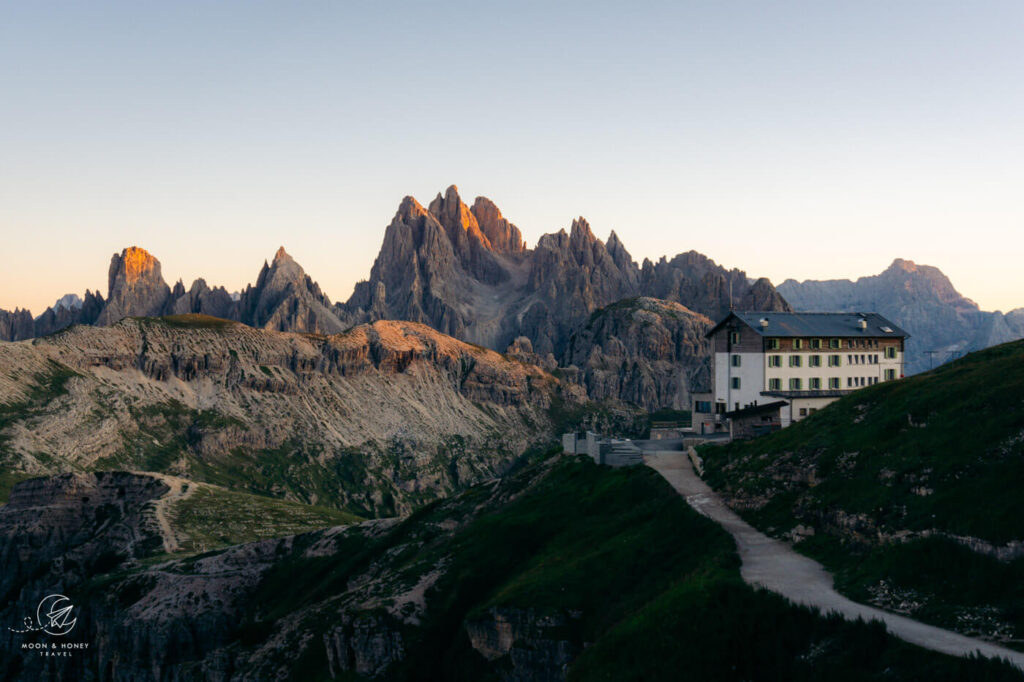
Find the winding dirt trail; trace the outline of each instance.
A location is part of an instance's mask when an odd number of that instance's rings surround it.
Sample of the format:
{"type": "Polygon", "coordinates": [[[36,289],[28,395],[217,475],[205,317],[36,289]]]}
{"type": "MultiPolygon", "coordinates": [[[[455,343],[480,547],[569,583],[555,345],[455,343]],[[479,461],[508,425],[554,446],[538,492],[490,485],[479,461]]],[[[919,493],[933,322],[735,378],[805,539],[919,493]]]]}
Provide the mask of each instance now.
{"type": "Polygon", "coordinates": [[[664,477],[695,510],[718,523],[734,537],[742,563],[741,574],[745,582],[753,586],[766,588],[796,603],[816,607],[823,612],[835,612],[850,620],[881,620],[891,634],[913,644],[935,651],[956,656],[964,656],[976,653],[989,658],[1003,658],[1024,672],[1024,653],[996,645],[852,601],[834,590],[832,577],[820,564],[798,553],[782,542],[769,538],[749,525],[725,505],[718,494],[696,475],[686,454],[681,452],[645,452],[645,463],[664,477]]]}
{"type": "Polygon", "coordinates": [[[165,552],[172,553],[178,551],[180,547],[179,539],[170,522],[168,515],[171,507],[176,503],[191,496],[197,487],[197,483],[172,476],[150,472],[139,472],[159,479],[170,487],[170,491],[155,501],[153,512],[163,538],[165,552]]]}

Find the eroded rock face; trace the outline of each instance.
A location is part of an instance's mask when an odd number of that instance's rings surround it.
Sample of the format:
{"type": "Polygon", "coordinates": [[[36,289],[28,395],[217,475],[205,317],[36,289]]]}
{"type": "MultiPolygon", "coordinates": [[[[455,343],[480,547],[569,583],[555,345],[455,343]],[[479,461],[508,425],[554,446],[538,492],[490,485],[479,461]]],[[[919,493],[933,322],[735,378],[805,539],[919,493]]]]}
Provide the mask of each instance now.
{"type": "Polygon", "coordinates": [[[5,416],[4,441],[5,467],[38,474],[104,466],[104,462],[192,477],[206,471],[250,486],[320,504],[346,504],[369,514],[396,513],[422,497],[442,494],[496,473],[529,446],[550,436],[549,408],[555,399],[579,404],[584,392],[534,367],[445,336],[422,324],[383,321],[327,337],[261,330],[215,318],[190,316],[161,320],[129,318],[111,327],[79,327],[29,343],[0,345],[0,396],[18,410],[5,416]],[[267,465],[287,473],[269,482],[259,468],[267,465]]]}
{"type": "Polygon", "coordinates": [[[481,230],[489,242],[491,247],[495,252],[509,254],[522,252],[526,250],[526,246],[519,229],[503,217],[499,209],[491,200],[484,197],[477,197],[471,209],[472,213],[478,222],[481,230]]]}
{"type": "Polygon", "coordinates": [[[0,673],[5,679],[80,679],[82,659],[48,659],[20,649],[24,642],[51,643],[55,638],[40,632],[16,632],[11,630],[35,623],[38,604],[49,594],[73,595],[75,626],[64,641],[85,642],[94,647],[99,638],[86,636],[89,626],[79,607],[81,588],[87,581],[162,550],[164,541],[152,506],[169,488],[157,478],[123,472],[101,472],[93,474],[76,473],[21,482],[13,488],[8,503],[0,508],[0,616],[6,626],[0,629],[0,646],[6,652],[0,673]]]}
{"type": "Polygon", "coordinates": [[[0,565],[0,594],[8,594],[19,587],[41,567],[46,569],[50,585],[79,581],[90,574],[94,563],[102,561],[113,566],[128,558],[146,556],[162,546],[162,537],[156,523],[147,512],[146,503],[163,495],[170,488],[154,477],[119,472],[66,473],[57,477],[30,479],[15,486],[6,505],[0,506],[0,565]]]}
{"type": "Polygon", "coordinates": [[[887,269],[878,275],[863,277],[856,280],[803,281],[787,280],[778,287],[797,310],[875,311],[890,319],[911,334],[907,341],[906,370],[908,374],[918,373],[965,353],[1024,337],[1024,326],[1019,311],[1007,313],[981,311],[976,303],[958,293],[948,278],[937,268],[897,258],[887,269]]]}
{"type": "Polygon", "coordinates": [[[34,337],[34,326],[33,319],[29,310],[19,308],[12,312],[4,310],[0,310],[0,339],[14,341],[30,338],[34,337]]]}
{"type": "Polygon", "coordinates": [[[156,316],[163,314],[170,298],[170,290],[163,278],[159,261],[142,248],[133,246],[112,257],[108,275],[108,295],[106,304],[96,322],[102,325],[110,325],[126,317],[156,316]]]}
{"type": "Polygon", "coordinates": [[[691,387],[706,383],[711,349],[704,335],[713,324],[710,319],[673,302],[647,298],[624,300],[595,312],[570,338],[561,365],[579,367],[589,396],[595,399],[619,398],[655,410],[659,408],[690,409],[691,387]]]}

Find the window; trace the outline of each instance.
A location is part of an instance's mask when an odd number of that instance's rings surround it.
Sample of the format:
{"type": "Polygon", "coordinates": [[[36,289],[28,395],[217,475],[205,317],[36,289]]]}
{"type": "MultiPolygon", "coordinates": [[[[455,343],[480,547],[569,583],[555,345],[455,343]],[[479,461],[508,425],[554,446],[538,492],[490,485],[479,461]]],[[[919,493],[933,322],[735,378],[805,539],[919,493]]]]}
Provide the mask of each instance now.
{"type": "Polygon", "coordinates": [[[782,367],[782,355],[770,355],[768,358],[768,367],[782,367]]]}
{"type": "Polygon", "coordinates": [[[866,364],[866,356],[862,354],[861,356],[860,354],[860,363],[862,364],[866,364]]]}
{"type": "Polygon", "coordinates": [[[734,367],[741,367],[741,356],[737,354],[733,354],[731,357],[731,365],[734,367]]]}
{"type": "Polygon", "coordinates": [[[822,339],[810,339],[810,349],[821,349],[822,345],[822,339]]]}
{"type": "Polygon", "coordinates": [[[792,346],[794,350],[798,350],[802,348],[802,339],[793,339],[792,344],[792,346]]]}
{"type": "Polygon", "coordinates": [[[829,355],[828,366],[833,367],[837,367],[841,366],[841,355],[829,355]]]}
{"type": "Polygon", "coordinates": [[[802,379],[798,378],[790,378],[789,383],[789,390],[797,391],[802,390],[802,379]]]}
{"type": "Polygon", "coordinates": [[[853,386],[853,378],[851,377],[847,377],[847,386],[848,388],[853,386]]]}
{"type": "Polygon", "coordinates": [[[851,339],[851,340],[848,341],[847,347],[851,349],[855,347],[855,341],[851,339]]]}
{"type": "Polygon", "coordinates": [[[832,349],[841,349],[841,339],[829,339],[829,347],[832,349]]]}
{"type": "Polygon", "coordinates": [[[808,412],[807,408],[799,408],[799,415],[802,417],[806,417],[808,413],[808,412]]]}
{"type": "Polygon", "coordinates": [[[802,356],[796,355],[791,355],[789,358],[789,367],[802,367],[802,356]]]}
{"type": "Polygon", "coordinates": [[[809,390],[821,390],[821,379],[816,377],[809,379],[809,390]]]}
{"type": "Polygon", "coordinates": [[[897,348],[894,346],[890,346],[885,349],[885,357],[888,359],[895,359],[897,356],[897,348]]]}
{"type": "Polygon", "coordinates": [[[739,377],[733,377],[731,380],[731,385],[732,389],[740,389],[741,385],[741,381],[739,377]]]}
{"type": "Polygon", "coordinates": [[[810,355],[808,365],[810,367],[821,367],[821,355],[810,355]]]}
{"type": "Polygon", "coordinates": [[[729,343],[734,345],[739,344],[740,338],[740,333],[736,331],[729,332],[729,343]]]}
{"type": "Polygon", "coordinates": [[[829,389],[840,389],[841,387],[840,378],[836,377],[831,377],[833,378],[829,378],[829,389]]]}
{"type": "Polygon", "coordinates": [[[848,364],[853,364],[854,355],[849,355],[848,354],[847,359],[848,364]]]}
{"type": "Polygon", "coordinates": [[[885,380],[890,381],[896,379],[896,369],[885,369],[885,380]]]}
{"type": "Polygon", "coordinates": [[[699,413],[711,413],[711,401],[695,401],[695,411],[699,413]]]}
{"type": "Polygon", "coordinates": [[[780,342],[778,338],[772,338],[767,340],[767,348],[770,350],[778,350],[780,347],[780,342]]]}
{"type": "Polygon", "coordinates": [[[769,379],[769,390],[776,391],[781,390],[781,379],[777,378],[769,379]]]}

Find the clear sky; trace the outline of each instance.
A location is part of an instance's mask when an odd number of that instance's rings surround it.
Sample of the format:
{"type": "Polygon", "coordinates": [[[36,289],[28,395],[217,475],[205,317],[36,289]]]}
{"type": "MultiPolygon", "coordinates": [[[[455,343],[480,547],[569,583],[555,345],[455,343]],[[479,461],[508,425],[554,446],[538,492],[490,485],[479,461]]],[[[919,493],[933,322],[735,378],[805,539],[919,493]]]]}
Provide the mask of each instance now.
{"type": "Polygon", "coordinates": [[[489,195],[531,243],[583,214],[603,239],[614,228],[637,260],[696,249],[727,266],[772,279],[853,277],[880,272],[895,256],[939,266],[962,292],[990,310],[1024,307],[1024,3],[939,1],[575,3],[219,2],[56,2],[25,0],[0,3],[0,308],[30,307],[36,315],[63,293],[104,290],[110,255],[134,243],[160,258],[167,281],[203,276],[234,291],[255,280],[259,267],[282,243],[334,300],[346,300],[355,281],[366,278],[388,223],[406,193],[426,202],[450,183],[458,184],[465,199],[489,195]]]}

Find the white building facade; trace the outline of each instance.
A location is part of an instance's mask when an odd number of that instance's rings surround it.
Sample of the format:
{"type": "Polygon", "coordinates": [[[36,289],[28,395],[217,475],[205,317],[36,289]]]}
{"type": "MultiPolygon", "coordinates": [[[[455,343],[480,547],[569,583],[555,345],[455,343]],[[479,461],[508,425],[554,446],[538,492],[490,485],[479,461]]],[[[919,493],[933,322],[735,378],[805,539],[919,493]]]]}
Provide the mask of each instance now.
{"type": "Polygon", "coordinates": [[[733,312],[708,332],[713,348],[711,396],[704,394],[694,403],[694,426],[707,431],[707,424],[724,424],[723,416],[760,405],[784,401],[779,417],[779,427],[801,419],[854,390],[903,377],[905,341],[908,334],[877,313],[811,313],[733,312]]]}

